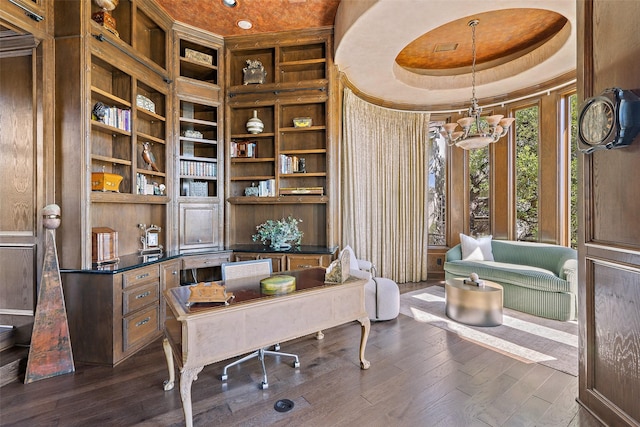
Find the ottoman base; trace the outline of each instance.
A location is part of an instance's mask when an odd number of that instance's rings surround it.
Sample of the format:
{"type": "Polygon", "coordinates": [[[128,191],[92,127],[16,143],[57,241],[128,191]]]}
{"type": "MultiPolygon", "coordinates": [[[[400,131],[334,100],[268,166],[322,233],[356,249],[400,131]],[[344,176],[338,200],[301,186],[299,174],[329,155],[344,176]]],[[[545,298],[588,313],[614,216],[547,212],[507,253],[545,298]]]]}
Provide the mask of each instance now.
{"type": "Polygon", "coordinates": [[[369,281],[365,286],[365,305],[368,316],[371,321],[381,321],[394,319],[398,316],[400,304],[400,295],[398,285],[391,279],[376,277],[369,281]]]}

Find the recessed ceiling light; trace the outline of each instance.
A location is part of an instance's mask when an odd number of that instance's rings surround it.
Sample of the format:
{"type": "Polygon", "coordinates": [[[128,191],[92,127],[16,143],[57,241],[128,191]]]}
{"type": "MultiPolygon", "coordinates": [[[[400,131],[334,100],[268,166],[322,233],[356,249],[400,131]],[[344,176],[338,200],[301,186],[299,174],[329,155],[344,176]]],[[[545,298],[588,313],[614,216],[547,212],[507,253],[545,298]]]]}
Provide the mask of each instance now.
{"type": "Polygon", "coordinates": [[[222,0],[222,2],[225,6],[230,7],[236,7],[238,3],[237,0],[222,0]]]}
{"type": "Polygon", "coordinates": [[[247,30],[252,28],[253,24],[250,21],[242,19],[242,20],[237,21],[237,25],[239,28],[247,30]]]}

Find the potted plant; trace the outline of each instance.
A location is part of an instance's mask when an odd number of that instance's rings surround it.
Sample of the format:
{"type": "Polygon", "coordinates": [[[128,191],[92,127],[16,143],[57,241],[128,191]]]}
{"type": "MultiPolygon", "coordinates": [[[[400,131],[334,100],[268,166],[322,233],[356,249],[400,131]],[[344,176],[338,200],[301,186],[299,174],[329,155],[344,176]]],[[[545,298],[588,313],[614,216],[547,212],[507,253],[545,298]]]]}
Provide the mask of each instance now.
{"type": "Polygon", "coordinates": [[[303,220],[291,217],[283,218],[279,220],[268,220],[256,227],[257,232],[252,237],[254,242],[259,240],[266,245],[269,241],[269,246],[276,250],[285,250],[291,248],[292,244],[296,246],[300,245],[303,234],[298,228],[298,224],[303,220]]]}

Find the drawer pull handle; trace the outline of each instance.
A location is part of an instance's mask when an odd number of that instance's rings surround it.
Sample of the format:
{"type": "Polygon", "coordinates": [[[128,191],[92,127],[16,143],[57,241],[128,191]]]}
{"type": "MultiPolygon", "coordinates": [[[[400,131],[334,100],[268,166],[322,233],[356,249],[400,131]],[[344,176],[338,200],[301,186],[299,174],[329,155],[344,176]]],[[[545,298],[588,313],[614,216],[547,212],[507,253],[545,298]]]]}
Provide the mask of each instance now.
{"type": "Polygon", "coordinates": [[[149,317],[146,318],[136,323],[136,327],[139,327],[144,325],[150,321],[152,319],[149,317]]]}
{"type": "Polygon", "coordinates": [[[146,273],[138,275],[136,277],[137,280],[142,279],[148,277],[149,277],[150,273],[146,273]]]}
{"type": "Polygon", "coordinates": [[[178,274],[177,271],[174,270],[172,273],[173,275],[177,275],[178,274]]]}
{"type": "Polygon", "coordinates": [[[144,298],[150,295],[151,293],[150,291],[146,291],[146,292],[140,294],[135,297],[135,299],[139,299],[144,298]]]}
{"type": "Polygon", "coordinates": [[[300,268],[312,268],[313,266],[308,264],[306,265],[299,265],[300,268]]]}

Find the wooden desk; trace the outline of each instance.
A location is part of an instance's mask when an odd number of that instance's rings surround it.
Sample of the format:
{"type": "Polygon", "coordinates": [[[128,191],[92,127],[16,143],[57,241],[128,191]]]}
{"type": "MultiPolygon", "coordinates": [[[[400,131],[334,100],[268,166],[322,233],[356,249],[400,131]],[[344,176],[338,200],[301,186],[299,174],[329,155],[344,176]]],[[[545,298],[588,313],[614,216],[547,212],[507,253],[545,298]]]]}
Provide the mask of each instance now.
{"type": "Polygon", "coordinates": [[[165,324],[165,338],[163,343],[169,371],[169,380],[165,382],[165,391],[174,388],[175,376],[173,358],[180,369],[180,390],[186,426],[192,427],[191,385],[204,366],[322,330],[356,320],[362,327],[359,354],[361,369],[369,369],[370,363],[363,357],[370,328],[370,321],[365,310],[364,293],[365,280],[352,278],[343,284],[327,284],[323,283],[325,271],[322,267],[286,273],[296,277],[296,292],[280,296],[261,296],[258,281],[240,286],[234,285],[232,291],[236,297],[230,305],[213,307],[187,307],[186,302],[189,296],[189,288],[184,286],[167,290],[165,294],[168,309],[165,324]]]}

